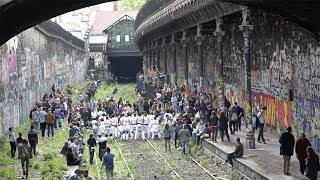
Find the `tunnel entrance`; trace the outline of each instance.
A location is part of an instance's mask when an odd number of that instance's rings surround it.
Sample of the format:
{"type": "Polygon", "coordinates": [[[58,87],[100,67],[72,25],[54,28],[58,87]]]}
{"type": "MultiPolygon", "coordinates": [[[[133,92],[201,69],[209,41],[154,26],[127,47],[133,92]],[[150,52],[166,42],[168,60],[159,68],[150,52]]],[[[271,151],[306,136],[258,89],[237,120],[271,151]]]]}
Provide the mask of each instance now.
{"type": "Polygon", "coordinates": [[[109,65],[109,69],[112,74],[117,78],[119,82],[135,82],[136,78],[136,74],[141,71],[142,71],[143,61],[141,56],[124,56],[120,57],[109,57],[108,59],[110,63],[109,65]]]}

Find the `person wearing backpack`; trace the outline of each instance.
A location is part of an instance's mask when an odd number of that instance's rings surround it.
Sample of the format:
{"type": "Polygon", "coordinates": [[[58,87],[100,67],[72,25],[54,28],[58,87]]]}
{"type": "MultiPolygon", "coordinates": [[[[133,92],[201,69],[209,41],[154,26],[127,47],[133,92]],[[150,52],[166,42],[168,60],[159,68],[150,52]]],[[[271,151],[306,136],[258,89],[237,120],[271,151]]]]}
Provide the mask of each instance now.
{"type": "MultiPolygon", "coordinates": [[[[36,154],[36,145],[38,142],[38,137],[37,132],[34,128],[34,126],[31,126],[30,131],[28,133],[28,139],[31,147],[31,151],[32,149],[35,157],[36,154]]],[[[32,157],[32,152],[30,155],[31,159],[32,157]]]]}
{"type": "Polygon", "coordinates": [[[260,143],[262,142],[260,141],[261,139],[263,143],[266,144],[264,137],[263,130],[264,132],[264,113],[266,109],[265,105],[262,109],[262,110],[259,111],[257,115],[258,119],[257,119],[259,122],[259,129],[260,127],[258,138],[257,140],[259,144],[260,143]]]}
{"type": "Polygon", "coordinates": [[[30,117],[31,126],[32,124],[37,132],[40,126],[40,118],[38,108],[36,105],[33,110],[32,110],[30,115],[29,116],[31,115],[31,119],[30,117]]]}
{"type": "Polygon", "coordinates": [[[12,127],[9,127],[9,131],[6,133],[8,134],[6,134],[10,144],[11,148],[11,150],[10,150],[12,158],[14,158],[16,151],[16,146],[17,146],[15,134],[12,127]]]}
{"type": "Polygon", "coordinates": [[[52,137],[54,137],[54,127],[53,129],[55,121],[55,116],[52,112],[51,108],[49,108],[47,114],[45,116],[45,120],[48,128],[47,133],[48,131],[48,137],[50,137],[50,132],[52,133],[52,137]]]}
{"type": "Polygon", "coordinates": [[[231,116],[229,123],[229,128],[232,136],[233,135],[234,135],[237,128],[236,129],[238,119],[238,116],[236,110],[237,107],[235,106],[233,107],[232,107],[230,112],[231,116]]]}
{"type": "Polygon", "coordinates": [[[236,125],[235,123],[236,127],[235,131],[239,131],[237,130],[241,131],[241,119],[243,115],[243,109],[239,106],[237,102],[234,103],[235,111],[235,112],[237,116],[236,125]]]}
{"type": "Polygon", "coordinates": [[[59,105],[58,105],[54,112],[56,120],[56,125],[58,130],[60,129],[59,126],[60,125],[62,130],[64,130],[63,115],[62,111],[59,105]]]}
{"type": "Polygon", "coordinates": [[[260,123],[257,116],[257,112],[255,107],[253,107],[252,110],[252,122],[251,126],[252,124],[252,130],[254,134],[256,130],[259,126],[260,124],[260,123]]]}
{"type": "Polygon", "coordinates": [[[19,150],[19,155],[21,162],[22,169],[23,173],[23,175],[25,175],[28,180],[29,168],[29,162],[31,154],[31,147],[28,143],[28,140],[24,139],[23,141],[23,145],[22,146],[19,150]]]}

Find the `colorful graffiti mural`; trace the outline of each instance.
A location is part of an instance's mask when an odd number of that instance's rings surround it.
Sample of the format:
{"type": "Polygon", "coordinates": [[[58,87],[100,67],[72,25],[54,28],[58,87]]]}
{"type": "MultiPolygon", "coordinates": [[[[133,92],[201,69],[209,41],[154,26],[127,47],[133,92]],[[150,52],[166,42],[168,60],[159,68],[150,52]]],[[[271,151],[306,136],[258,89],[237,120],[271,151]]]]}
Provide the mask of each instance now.
{"type": "Polygon", "coordinates": [[[295,122],[297,129],[297,133],[305,132],[309,138],[310,138],[317,150],[318,151],[320,151],[320,138],[319,140],[320,134],[320,101],[313,101],[302,99],[296,99],[296,115],[295,122]]]}

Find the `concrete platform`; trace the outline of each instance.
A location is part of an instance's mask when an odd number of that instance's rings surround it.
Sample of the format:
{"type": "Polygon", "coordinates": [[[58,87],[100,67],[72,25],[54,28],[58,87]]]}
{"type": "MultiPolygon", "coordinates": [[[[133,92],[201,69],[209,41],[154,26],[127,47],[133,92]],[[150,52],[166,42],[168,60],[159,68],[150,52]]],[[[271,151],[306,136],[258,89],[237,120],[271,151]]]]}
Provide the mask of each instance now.
{"type": "MultiPolygon", "coordinates": [[[[212,142],[211,139],[205,141],[204,148],[222,159],[226,159],[228,153],[233,152],[235,148],[236,142],[236,138],[239,137],[245,148],[243,157],[234,160],[234,168],[242,173],[251,179],[264,180],[268,179],[272,180],[295,179],[299,180],[302,179],[308,179],[307,177],[300,174],[299,166],[299,162],[295,154],[291,157],[291,161],[290,170],[291,176],[283,175],[283,159],[280,153],[280,148],[279,139],[276,137],[265,133],[266,144],[258,143],[256,141],[256,149],[251,150],[246,148],[245,134],[245,128],[242,128],[242,132],[236,131],[235,135],[230,135],[231,142],[225,141],[212,142]]],[[[256,132],[255,136],[257,139],[258,132],[256,132]]],[[[318,175],[318,179],[320,179],[320,175],[318,175]]]]}

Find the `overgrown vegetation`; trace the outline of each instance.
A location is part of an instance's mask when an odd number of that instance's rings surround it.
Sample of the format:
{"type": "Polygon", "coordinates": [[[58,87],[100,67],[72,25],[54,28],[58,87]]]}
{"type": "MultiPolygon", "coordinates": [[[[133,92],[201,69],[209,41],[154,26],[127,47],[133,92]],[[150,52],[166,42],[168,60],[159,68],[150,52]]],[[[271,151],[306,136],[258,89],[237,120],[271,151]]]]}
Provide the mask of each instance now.
{"type": "Polygon", "coordinates": [[[94,97],[94,100],[97,101],[100,99],[101,100],[106,100],[104,99],[109,98],[112,96],[112,92],[113,92],[115,88],[117,88],[117,92],[113,97],[114,100],[117,101],[122,97],[123,99],[127,100],[131,103],[132,103],[138,100],[138,97],[135,91],[136,85],[137,84],[131,83],[127,84],[123,84],[119,85],[114,83],[110,84],[109,85],[104,83],[98,88],[96,93],[94,97]]]}
{"type": "Polygon", "coordinates": [[[199,149],[197,146],[197,144],[192,141],[189,142],[189,144],[192,157],[193,156],[201,156],[203,153],[203,149],[199,149]]]}

